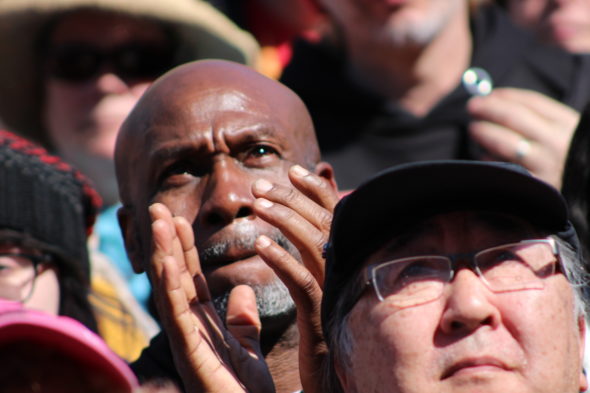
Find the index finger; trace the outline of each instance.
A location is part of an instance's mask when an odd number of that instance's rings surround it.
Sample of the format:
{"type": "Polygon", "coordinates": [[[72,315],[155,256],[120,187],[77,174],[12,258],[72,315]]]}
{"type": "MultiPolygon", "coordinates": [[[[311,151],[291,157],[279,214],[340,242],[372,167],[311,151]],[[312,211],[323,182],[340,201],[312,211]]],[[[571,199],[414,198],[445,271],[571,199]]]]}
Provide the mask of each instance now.
{"type": "Polygon", "coordinates": [[[567,105],[546,95],[536,91],[518,88],[497,88],[489,96],[498,98],[514,104],[518,104],[528,108],[550,121],[559,122],[566,116],[579,116],[578,112],[574,109],[567,105]]]}
{"type": "Polygon", "coordinates": [[[327,179],[317,175],[299,165],[294,165],[289,170],[289,177],[292,183],[299,191],[312,200],[329,211],[332,212],[339,199],[336,186],[327,179]]]}

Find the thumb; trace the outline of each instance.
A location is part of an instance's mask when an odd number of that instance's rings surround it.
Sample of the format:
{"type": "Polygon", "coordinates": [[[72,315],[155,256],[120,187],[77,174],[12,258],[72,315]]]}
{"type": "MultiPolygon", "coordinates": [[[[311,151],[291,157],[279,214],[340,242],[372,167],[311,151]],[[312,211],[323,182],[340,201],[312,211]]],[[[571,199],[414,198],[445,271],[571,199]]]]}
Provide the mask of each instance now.
{"type": "Polygon", "coordinates": [[[253,289],[246,285],[240,285],[233,288],[230,294],[227,307],[226,324],[227,328],[230,333],[239,343],[244,348],[252,355],[261,356],[260,345],[260,340],[261,324],[257,308],[255,295],[253,289]]]}

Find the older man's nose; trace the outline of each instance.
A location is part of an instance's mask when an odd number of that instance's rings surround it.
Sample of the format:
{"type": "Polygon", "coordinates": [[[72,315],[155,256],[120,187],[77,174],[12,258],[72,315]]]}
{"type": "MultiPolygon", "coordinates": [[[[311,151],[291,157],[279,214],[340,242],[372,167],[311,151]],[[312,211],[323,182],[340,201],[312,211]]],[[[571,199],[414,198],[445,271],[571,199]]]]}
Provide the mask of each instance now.
{"type": "Polygon", "coordinates": [[[209,227],[224,226],[236,219],[253,216],[253,206],[254,198],[251,192],[251,187],[252,179],[235,163],[230,159],[225,159],[214,164],[203,198],[204,203],[201,207],[200,214],[202,224],[209,227]]]}
{"type": "Polygon", "coordinates": [[[447,334],[461,334],[476,330],[479,326],[486,325],[493,327],[497,326],[500,321],[500,315],[498,310],[491,300],[490,296],[494,296],[475,273],[468,269],[460,269],[456,273],[452,282],[448,284],[445,306],[441,320],[441,330],[447,334]]]}

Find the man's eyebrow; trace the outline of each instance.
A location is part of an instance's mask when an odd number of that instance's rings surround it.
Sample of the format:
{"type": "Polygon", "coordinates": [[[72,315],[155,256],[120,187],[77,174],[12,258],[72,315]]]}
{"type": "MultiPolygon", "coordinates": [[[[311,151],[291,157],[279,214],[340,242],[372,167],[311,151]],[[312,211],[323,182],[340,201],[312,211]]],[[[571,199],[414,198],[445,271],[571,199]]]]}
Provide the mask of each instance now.
{"type": "Polygon", "coordinates": [[[160,147],[149,153],[148,158],[150,162],[159,163],[174,157],[183,157],[197,152],[201,149],[191,144],[180,145],[176,144],[175,145],[165,146],[160,147]]]}
{"type": "Polygon", "coordinates": [[[232,132],[238,133],[241,142],[248,142],[255,141],[259,140],[263,138],[272,137],[272,138],[277,137],[280,133],[274,127],[270,127],[265,124],[253,124],[255,125],[245,126],[238,128],[233,129],[232,132]]]}

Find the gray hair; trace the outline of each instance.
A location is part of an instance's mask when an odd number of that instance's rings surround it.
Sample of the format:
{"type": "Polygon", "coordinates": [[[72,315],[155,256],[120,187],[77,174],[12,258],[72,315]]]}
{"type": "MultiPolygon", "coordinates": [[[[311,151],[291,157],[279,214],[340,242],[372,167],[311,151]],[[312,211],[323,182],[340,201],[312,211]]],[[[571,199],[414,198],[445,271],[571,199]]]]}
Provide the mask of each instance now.
{"type": "Polygon", "coordinates": [[[558,237],[554,236],[557,244],[562,266],[564,270],[564,274],[571,285],[573,290],[576,310],[576,316],[583,315],[586,320],[590,308],[590,290],[589,286],[590,280],[590,275],[588,271],[583,257],[581,251],[575,251],[569,243],[558,237]]]}
{"type": "MultiPolygon", "coordinates": [[[[366,279],[364,274],[357,274],[357,277],[344,287],[335,305],[331,320],[328,321],[326,331],[332,333],[326,338],[330,351],[328,360],[324,370],[324,379],[325,391],[333,393],[339,393],[343,391],[338,378],[335,367],[336,362],[346,373],[351,367],[351,357],[354,347],[354,341],[349,326],[349,318],[350,312],[366,288],[366,279]]],[[[576,252],[569,243],[556,236],[552,236],[556,241],[563,271],[572,288],[574,299],[574,318],[583,315],[585,320],[590,309],[590,275],[580,251],[576,252]]]]}

